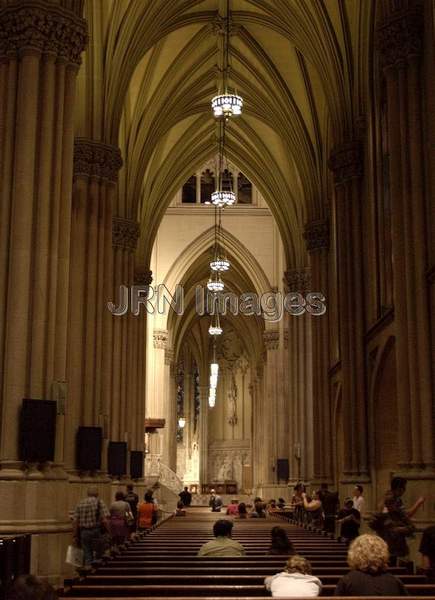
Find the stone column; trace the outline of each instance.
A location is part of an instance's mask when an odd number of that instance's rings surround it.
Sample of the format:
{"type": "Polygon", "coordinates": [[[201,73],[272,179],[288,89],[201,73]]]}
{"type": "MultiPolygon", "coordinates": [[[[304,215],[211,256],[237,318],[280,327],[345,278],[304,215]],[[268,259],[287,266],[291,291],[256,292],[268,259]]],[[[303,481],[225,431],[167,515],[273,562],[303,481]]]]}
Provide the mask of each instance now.
{"type": "Polygon", "coordinates": [[[147,418],[158,419],[165,419],[165,426],[163,431],[159,430],[158,434],[159,436],[160,452],[163,462],[167,465],[168,455],[168,450],[165,446],[167,438],[167,430],[168,426],[166,406],[166,384],[169,382],[165,380],[165,372],[169,370],[169,366],[165,366],[165,351],[167,347],[168,339],[168,330],[154,329],[153,334],[153,357],[154,361],[153,368],[154,385],[152,389],[152,397],[147,398],[146,407],[146,414],[147,418]]]}
{"type": "MultiPolygon", "coordinates": [[[[14,2],[0,8],[0,335],[0,404],[1,416],[0,451],[0,479],[19,478],[23,476],[18,459],[18,415],[23,398],[52,398],[52,384],[66,381],[66,334],[68,298],[74,103],[76,76],[87,39],[86,22],[72,11],[52,3],[14,2]]],[[[63,460],[62,452],[57,452],[57,459],[63,460]]]]}
{"type": "Polygon", "coordinates": [[[113,317],[107,308],[107,302],[113,299],[112,224],[112,209],[115,197],[118,172],[122,164],[119,148],[82,138],[76,138],[74,146],[74,174],[71,228],[70,301],[68,320],[68,354],[67,358],[69,387],[66,411],[66,462],[69,472],[75,469],[75,438],[78,426],[107,426],[110,409],[112,366],[112,341],[113,317]]]}
{"type": "Polygon", "coordinates": [[[209,390],[208,386],[201,385],[199,389],[200,393],[200,405],[199,426],[200,424],[199,433],[199,478],[200,490],[204,484],[208,484],[208,404],[208,396],[209,390]]]}
{"type": "MultiPolygon", "coordinates": [[[[146,323],[147,315],[146,311],[142,311],[137,318],[135,341],[136,346],[134,363],[135,365],[135,375],[137,382],[135,389],[136,395],[136,414],[135,421],[136,425],[134,443],[132,441],[132,449],[137,450],[144,451],[144,425],[146,409],[146,389],[145,385],[146,371],[146,323]]],[[[152,272],[146,269],[142,270],[136,269],[134,283],[146,289],[152,282],[152,272]]]]}
{"type": "Polygon", "coordinates": [[[264,457],[263,468],[263,484],[271,484],[276,483],[276,462],[278,450],[278,445],[282,445],[282,440],[278,441],[278,418],[279,420],[278,411],[279,404],[278,397],[278,378],[280,375],[278,371],[279,351],[279,340],[280,338],[278,329],[266,329],[263,333],[263,339],[266,351],[266,361],[264,374],[265,386],[265,396],[263,401],[265,405],[263,416],[262,426],[265,432],[265,436],[263,450],[264,457]]]}
{"type": "MultiPolygon", "coordinates": [[[[110,423],[110,441],[126,441],[130,448],[135,437],[135,430],[134,421],[129,407],[133,400],[135,392],[132,385],[137,364],[135,360],[134,336],[133,332],[135,328],[140,326],[143,316],[136,317],[129,311],[126,315],[113,317],[113,334],[112,389],[110,423]]],[[[112,221],[112,236],[114,271],[114,286],[113,297],[118,297],[117,291],[120,285],[130,286],[135,280],[135,273],[134,256],[139,236],[139,226],[137,221],[116,216],[112,221]]]]}
{"type": "Polygon", "coordinates": [[[433,357],[430,336],[429,282],[425,274],[429,271],[428,256],[428,239],[426,223],[427,207],[433,203],[433,198],[426,197],[424,180],[425,150],[423,134],[422,69],[422,53],[424,36],[423,23],[423,6],[415,2],[406,10],[392,12],[378,29],[377,36],[379,56],[386,82],[387,94],[391,197],[394,311],[396,342],[395,348],[398,378],[397,393],[398,403],[400,468],[407,470],[434,469],[433,418],[433,383],[431,379],[431,361],[433,357]]]}
{"type": "Polygon", "coordinates": [[[334,174],[337,223],[337,241],[339,284],[338,296],[339,304],[340,351],[343,393],[344,444],[346,451],[344,458],[344,477],[351,480],[361,480],[368,476],[366,394],[364,349],[363,272],[363,261],[361,201],[362,192],[360,183],[363,171],[363,157],[361,144],[357,141],[350,141],[333,148],[328,165],[334,174]]]}
{"type": "Polygon", "coordinates": [[[264,365],[261,360],[253,370],[254,376],[252,381],[253,417],[252,452],[253,482],[253,488],[259,488],[264,482],[264,462],[265,458],[263,453],[265,432],[263,424],[263,415],[265,410],[264,401],[264,388],[263,383],[264,365]]]}
{"type": "MultiPolygon", "coordinates": [[[[307,481],[311,479],[313,467],[313,453],[314,449],[313,428],[313,404],[312,369],[311,316],[305,313],[299,315],[289,315],[289,337],[290,347],[289,356],[290,388],[292,395],[291,399],[293,420],[291,426],[294,443],[292,450],[296,479],[307,481]],[[294,455],[297,446],[299,458],[294,455]]],[[[297,269],[291,269],[285,272],[286,291],[304,294],[311,290],[311,276],[310,269],[305,267],[297,269]]]]}
{"type": "MultiPolygon", "coordinates": [[[[331,482],[332,474],[332,466],[331,409],[330,405],[328,372],[329,368],[329,335],[328,312],[323,315],[311,316],[312,342],[313,403],[313,435],[315,441],[313,451],[313,479],[316,484],[324,481],[331,482]]],[[[310,257],[311,285],[311,291],[322,293],[328,302],[328,272],[329,224],[327,219],[310,221],[306,226],[304,236],[308,253],[310,257]]]]}
{"type": "Polygon", "coordinates": [[[163,462],[174,471],[176,470],[176,443],[177,421],[177,411],[174,364],[174,353],[172,349],[166,347],[164,351],[164,379],[163,384],[165,393],[165,397],[163,409],[163,417],[165,420],[165,427],[163,433],[163,462]]]}

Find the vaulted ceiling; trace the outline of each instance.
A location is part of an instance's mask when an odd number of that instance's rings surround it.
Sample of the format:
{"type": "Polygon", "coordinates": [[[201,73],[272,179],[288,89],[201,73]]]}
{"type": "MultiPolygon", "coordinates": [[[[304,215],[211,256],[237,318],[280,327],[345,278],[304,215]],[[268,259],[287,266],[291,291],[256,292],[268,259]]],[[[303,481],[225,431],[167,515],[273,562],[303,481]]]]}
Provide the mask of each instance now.
{"type": "MultiPolygon", "coordinates": [[[[231,122],[228,134],[228,156],[257,186],[268,203],[278,224],[285,247],[288,267],[304,265],[306,259],[302,235],[304,224],[311,219],[323,217],[327,210],[329,190],[327,159],[332,146],[354,135],[354,125],[367,109],[374,9],[374,0],[231,0],[230,82],[244,98],[243,115],[231,122]]],[[[149,261],[154,238],[165,210],[177,190],[196,168],[216,152],[217,133],[209,102],[218,88],[222,23],[227,0],[86,0],[85,16],[89,24],[91,41],[79,75],[77,134],[120,146],[124,159],[115,214],[140,221],[142,229],[138,259],[145,264],[149,261]]]]}

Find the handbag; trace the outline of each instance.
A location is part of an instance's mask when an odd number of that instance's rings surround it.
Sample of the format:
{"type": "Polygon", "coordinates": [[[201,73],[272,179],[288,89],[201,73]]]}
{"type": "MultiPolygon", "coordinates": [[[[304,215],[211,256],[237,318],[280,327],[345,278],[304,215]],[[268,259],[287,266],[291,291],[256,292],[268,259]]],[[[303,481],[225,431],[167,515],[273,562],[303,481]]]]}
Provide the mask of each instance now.
{"type": "Polygon", "coordinates": [[[69,545],[67,549],[66,557],[65,562],[75,567],[79,567],[83,566],[84,558],[84,554],[83,549],[73,545],[69,545]]]}
{"type": "Polygon", "coordinates": [[[135,519],[131,511],[126,511],[125,516],[125,520],[128,527],[130,527],[134,525],[135,521],[135,519]]]}

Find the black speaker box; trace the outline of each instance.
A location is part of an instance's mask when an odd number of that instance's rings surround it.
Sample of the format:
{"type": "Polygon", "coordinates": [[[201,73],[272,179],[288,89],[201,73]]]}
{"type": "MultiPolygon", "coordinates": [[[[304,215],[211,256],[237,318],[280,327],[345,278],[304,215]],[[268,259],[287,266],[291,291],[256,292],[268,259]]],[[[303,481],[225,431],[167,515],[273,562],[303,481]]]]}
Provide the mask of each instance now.
{"type": "Polygon", "coordinates": [[[28,462],[41,462],[54,461],[56,428],[56,413],[57,405],[55,401],[43,400],[24,399],[22,405],[20,416],[19,443],[19,452],[20,460],[28,462]]]}
{"type": "Polygon", "coordinates": [[[140,479],[143,477],[144,461],[144,453],[141,451],[130,451],[130,475],[132,479],[140,479]]]}
{"type": "Polygon", "coordinates": [[[289,478],[289,460],[286,458],[282,459],[277,459],[277,473],[278,481],[283,480],[287,481],[289,478]]]}
{"type": "Polygon", "coordinates": [[[102,437],[102,427],[88,427],[80,426],[77,432],[76,441],[76,466],[79,471],[96,471],[101,469],[102,437]]]}
{"type": "Polygon", "coordinates": [[[119,476],[126,475],[127,471],[127,442],[114,442],[110,441],[108,448],[108,471],[109,475],[115,476],[119,476]]]}

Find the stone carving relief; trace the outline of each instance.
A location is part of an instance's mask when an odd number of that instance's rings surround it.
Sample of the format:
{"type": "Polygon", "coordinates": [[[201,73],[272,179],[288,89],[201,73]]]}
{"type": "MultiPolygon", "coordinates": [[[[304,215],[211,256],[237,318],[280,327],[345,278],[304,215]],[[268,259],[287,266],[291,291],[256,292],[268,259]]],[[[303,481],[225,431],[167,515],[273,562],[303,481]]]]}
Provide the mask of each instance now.
{"type": "Polygon", "coordinates": [[[118,180],[118,172],[123,164],[119,148],[106,144],[85,138],[76,138],[74,142],[74,162],[73,166],[74,176],[78,175],[107,180],[114,183],[118,180]]]}
{"type": "Polygon", "coordinates": [[[308,252],[313,252],[317,250],[328,249],[329,247],[330,234],[329,229],[329,223],[327,219],[319,220],[312,221],[306,224],[304,235],[308,252]]]}
{"type": "Polygon", "coordinates": [[[242,466],[251,464],[251,452],[249,448],[238,448],[216,449],[209,449],[208,467],[209,481],[237,481],[239,489],[242,484],[242,466]]]}
{"type": "Polygon", "coordinates": [[[140,229],[139,225],[136,221],[117,217],[113,217],[112,241],[113,247],[133,251],[136,249],[137,243],[140,233],[140,229]]]}
{"type": "Polygon", "coordinates": [[[351,180],[360,178],[363,174],[363,151],[362,144],[357,140],[352,140],[335,147],[331,153],[328,163],[329,168],[334,172],[334,181],[336,186],[344,184],[351,180]]]}
{"type": "Polygon", "coordinates": [[[159,349],[165,349],[168,339],[168,332],[165,330],[159,330],[155,329],[153,333],[153,344],[154,348],[159,349]]]}
{"type": "Polygon", "coordinates": [[[85,20],[66,8],[49,3],[45,6],[41,3],[37,4],[33,1],[27,1],[17,6],[12,3],[0,9],[0,56],[11,56],[29,51],[51,54],[64,60],[69,64],[77,66],[81,64],[81,54],[88,42],[87,24],[85,20]]]}

